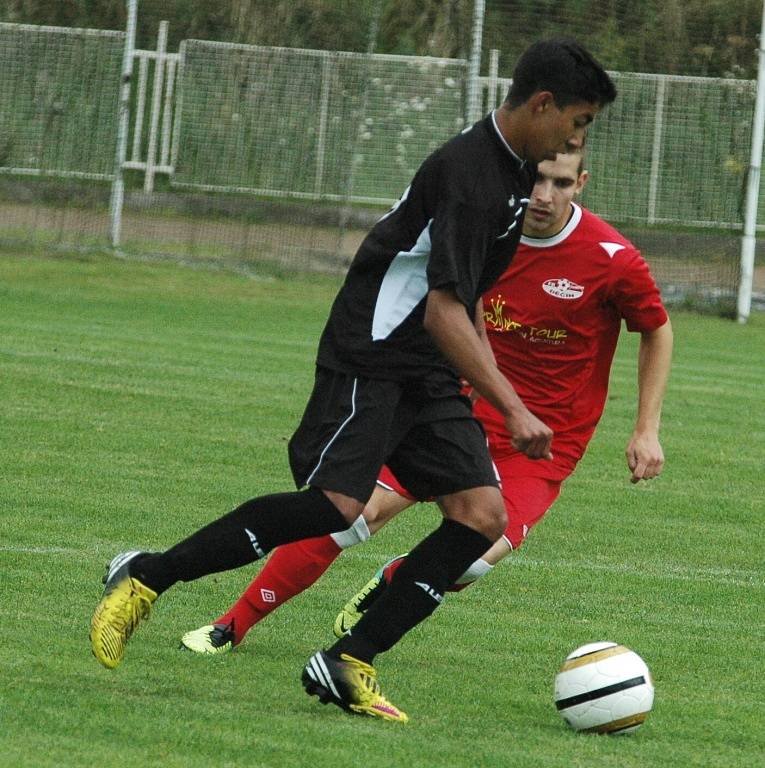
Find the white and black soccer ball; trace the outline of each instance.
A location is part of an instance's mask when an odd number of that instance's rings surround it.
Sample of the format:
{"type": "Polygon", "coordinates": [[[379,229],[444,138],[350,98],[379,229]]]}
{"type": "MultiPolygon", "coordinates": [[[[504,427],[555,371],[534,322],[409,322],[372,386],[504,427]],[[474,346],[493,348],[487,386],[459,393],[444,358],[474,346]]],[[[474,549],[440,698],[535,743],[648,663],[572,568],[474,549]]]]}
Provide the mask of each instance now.
{"type": "Polygon", "coordinates": [[[639,655],[625,646],[610,642],[597,642],[581,646],[569,654],[555,678],[554,689],[555,705],[566,722],[575,730],[587,732],[616,734],[633,732],[644,722],[652,708],[654,697],[654,686],[648,667],[639,655]]]}

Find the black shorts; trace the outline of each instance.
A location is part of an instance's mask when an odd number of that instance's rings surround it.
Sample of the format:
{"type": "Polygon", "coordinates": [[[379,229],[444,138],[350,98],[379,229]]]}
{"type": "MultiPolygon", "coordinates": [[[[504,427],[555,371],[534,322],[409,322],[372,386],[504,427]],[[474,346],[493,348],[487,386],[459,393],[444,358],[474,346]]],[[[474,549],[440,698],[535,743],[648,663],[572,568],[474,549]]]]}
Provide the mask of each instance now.
{"type": "Polygon", "coordinates": [[[437,497],[476,487],[498,485],[482,426],[473,418],[469,401],[452,382],[399,382],[365,378],[317,367],[314,387],[300,424],[289,443],[289,460],[297,488],[307,485],[344,494],[365,503],[371,495],[381,468],[386,463],[408,490],[418,498],[437,497]]]}

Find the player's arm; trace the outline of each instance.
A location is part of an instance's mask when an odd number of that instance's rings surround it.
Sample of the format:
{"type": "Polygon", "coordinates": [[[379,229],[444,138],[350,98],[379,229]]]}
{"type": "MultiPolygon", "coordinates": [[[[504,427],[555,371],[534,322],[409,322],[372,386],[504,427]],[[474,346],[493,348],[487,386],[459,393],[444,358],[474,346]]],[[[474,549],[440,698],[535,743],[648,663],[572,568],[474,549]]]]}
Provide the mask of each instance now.
{"type": "Polygon", "coordinates": [[[474,327],[482,343],[496,365],[496,359],[487,334],[484,316],[483,302],[479,300],[476,306],[474,321],[474,327]]]}
{"type": "MultiPolygon", "coordinates": [[[[476,306],[474,322],[474,326],[481,341],[496,364],[496,358],[487,333],[484,318],[483,302],[479,301],[476,306]]],[[[469,394],[471,402],[475,403],[480,396],[478,390],[469,382],[471,388],[469,394]]]]}
{"type": "Polygon", "coordinates": [[[504,416],[515,447],[531,458],[552,458],[551,451],[552,431],[526,408],[511,385],[499,370],[489,347],[481,338],[476,326],[470,317],[452,289],[435,289],[428,292],[424,321],[424,327],[444,355],[467,381],[504,416]]]}
{"type": "Polygon", "coordinates": [[[664,465],[664,455],[659,439],[659,430],[662,404],[670,369],[673,344],[673,334],[670,322],[668,318],[666,323],[651,332],[642,332],[638,356],[638,408],[635,426],[625,452],[629,468],[632,474],[631,483],[637,483],[642,479],[647,480],[659,475],[664,465]]]}

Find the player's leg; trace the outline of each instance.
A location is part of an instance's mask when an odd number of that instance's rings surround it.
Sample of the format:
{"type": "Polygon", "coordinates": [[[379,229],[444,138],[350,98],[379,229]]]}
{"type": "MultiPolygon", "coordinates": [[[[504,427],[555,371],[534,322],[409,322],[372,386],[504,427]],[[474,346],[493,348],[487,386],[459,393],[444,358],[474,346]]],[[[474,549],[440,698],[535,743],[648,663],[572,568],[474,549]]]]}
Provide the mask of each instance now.
{"type": "Polygon", "coordinates": [[[229,652],[240,643],[251,628],[278,607],[316,582],[342,551],[331,535],[289,543],[275,549],[260,572],[234,604],[223,614],[209,624],[184,634],[181,640],[182,647],[199,654],[218,655],[229,652]]]}
{"type": "MultiPolygon", "coordinates": [[[[385,563],[359,591],[345,604],[335,620],[333,627],[333,631],[336,637],[342,637],[356,624],[363,614],[382,593],[389,582],[388,572],[392,578],[393,571],[389,571],[390,567],[400,563],[405,555],[401,555],[385,563]]],[[[417,501],[413,494],[402,484],[387,465],[382,468],[378,481],[378,486],[372,500],[380,493],[386,492],[397,504],[409,506],[417,501]]]]}
{"type": "MultiPolygon", "coordinates": [[[[414,548],[383,593],[362,616],[351,633],[342,637],[328,650],[314,654],[304,670],[303,683],[309,693],[316,693],[323,700],[335,701],[327,692],[334,682],[335,669],[338,663],[361,664],[374,677],[374,669],[371,665],[377,654],[387,651],[407,632],[428,617],[439,605],[447,588],[490,544],[489,536],[496,536],[504,518],[504,511],[496,488],[486,486],[451,495],[446,501],[448,512],[453,515],[414,548]],[[481,532],[462,521],[466,518],[475,523],[474,509],[479,506],[485,509],[490,520],[481,532]]],[[[362,701],[362,711],[383,716],[369,710],[362,701]]],[[[386,700],[382,706],[391,706],[386,700]]]]}
{"type": "MultiPolygon", "coordinates": [[[[104,593],[92,617],[90,634],[91,648],[98,661],[108,668],[114,668],[121,662],[127,641],[132,635],[142,619],[148,618],[152,605],[162,593],[179,581],[190,581],[206,575],[243,566],[263,557],[272,548],[292,540],[313,537],[345,528],[349,524],[338,506],[319,490],[311,488],[306,491],[257,498],[247,502],[163,553],[151,553],[136,551],[118,554],[109,564],[104,579],[104,593]]],[[[357,512],[363,508],[359,502],[357,512]]]]}
{"type": "Polygon", "coordinates": [[[274,610],[315,583],[344,549],[362,543],[396,515],[415,502],[388,489],[379,482],[363,513],[349,529],[322,537],[292,543],[276,548],[260,572],[233,606],[210,624],[186,633],[181,642],[184,647],[197,653],[215,655],[228,652],[241,642],[250,629],[274,610]]]}
{"type": "Polygon", "coordinates": [[[369,434],[387,435],[394,421],[400,397],[400,388],[396,383],[354,378],[318,368],[314,388],[301,423],[290,443],[290,463],[297,486],[310,485],[307,490],[253,498],[163,553],[132,552],[117,556],[108,568],[104,593],[91,621],[91,646],[95,657],[110,669],[121,663],[126,643],[142,619],[148,617],[153,601],[173,584],[245,565],[265,556],[272,548],[293,541],[320,536],[347,528],[362,513],[364,505],[372,493],[383,460],[384,442],[369,441],[369,434]]]}
{"type": "MultiPolygon", "coordinates": [[[[504,534],[482,557],[475,561],[448,591],[459,591],[489,573],[498,562],[522,545],[531,529],[540,521],[558,497],[562,481],[531,477],[525,474],[528,470],[526,457],[518,458],[514,455],[510,460],[496,462],[501,481],[501,488],[508,518],[508,523],[504,534]]],[[[362,614],[386,589],[396,571],[404,561],[406,555],[402,555],[386,563],[364,587],[344,605],[334,622],[333,630],[338,637],[349,630],[360,619],[362,614]]]]}
{"type": "MultiPolygon", "coordinates": [[[[440,498],[447,517],[440,526],[414,548],[386,591],[363,616],[352,632],[340,639],[328,650],[314,654],[304,669],[303,683],[307,691],[343,706],[343,695],[332,689],[337,680],[337,670],[361,665],[367,672],[366,681],[357,676],[356,684],[376,684],[372,662],[376,655],[390,649],[403,635],[430,615],[443,600],[443,593],[502,533],[506,521],[504,508],[481,428],[471,417],[420,423],[397,448],[390,460],[391,467],[408,487],[419,497],[427,497],[441,491],[440,498]]],[[[384,716],[372,711],[362,699],[358,711],[384,716]]]]}

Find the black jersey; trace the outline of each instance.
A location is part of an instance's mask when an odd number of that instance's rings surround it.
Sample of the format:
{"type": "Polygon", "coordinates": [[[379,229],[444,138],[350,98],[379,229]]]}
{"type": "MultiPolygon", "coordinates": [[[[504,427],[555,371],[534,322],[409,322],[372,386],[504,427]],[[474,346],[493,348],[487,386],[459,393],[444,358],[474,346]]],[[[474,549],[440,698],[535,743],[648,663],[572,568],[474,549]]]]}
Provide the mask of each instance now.
{"type": "Polygon", "coordinates": [[[476,303],[506,269],[519,243],[523,218],[537,168],[520,160],[508,147],[490,115],[443,145],[425,160],[399,202],[379,220],[361,244],[335,301],[319,345],[317,364],[328,368],[366,377],[399,380],[456,375],[422,325],[428,290],[451,287],[473,320],[476,303]]]}

